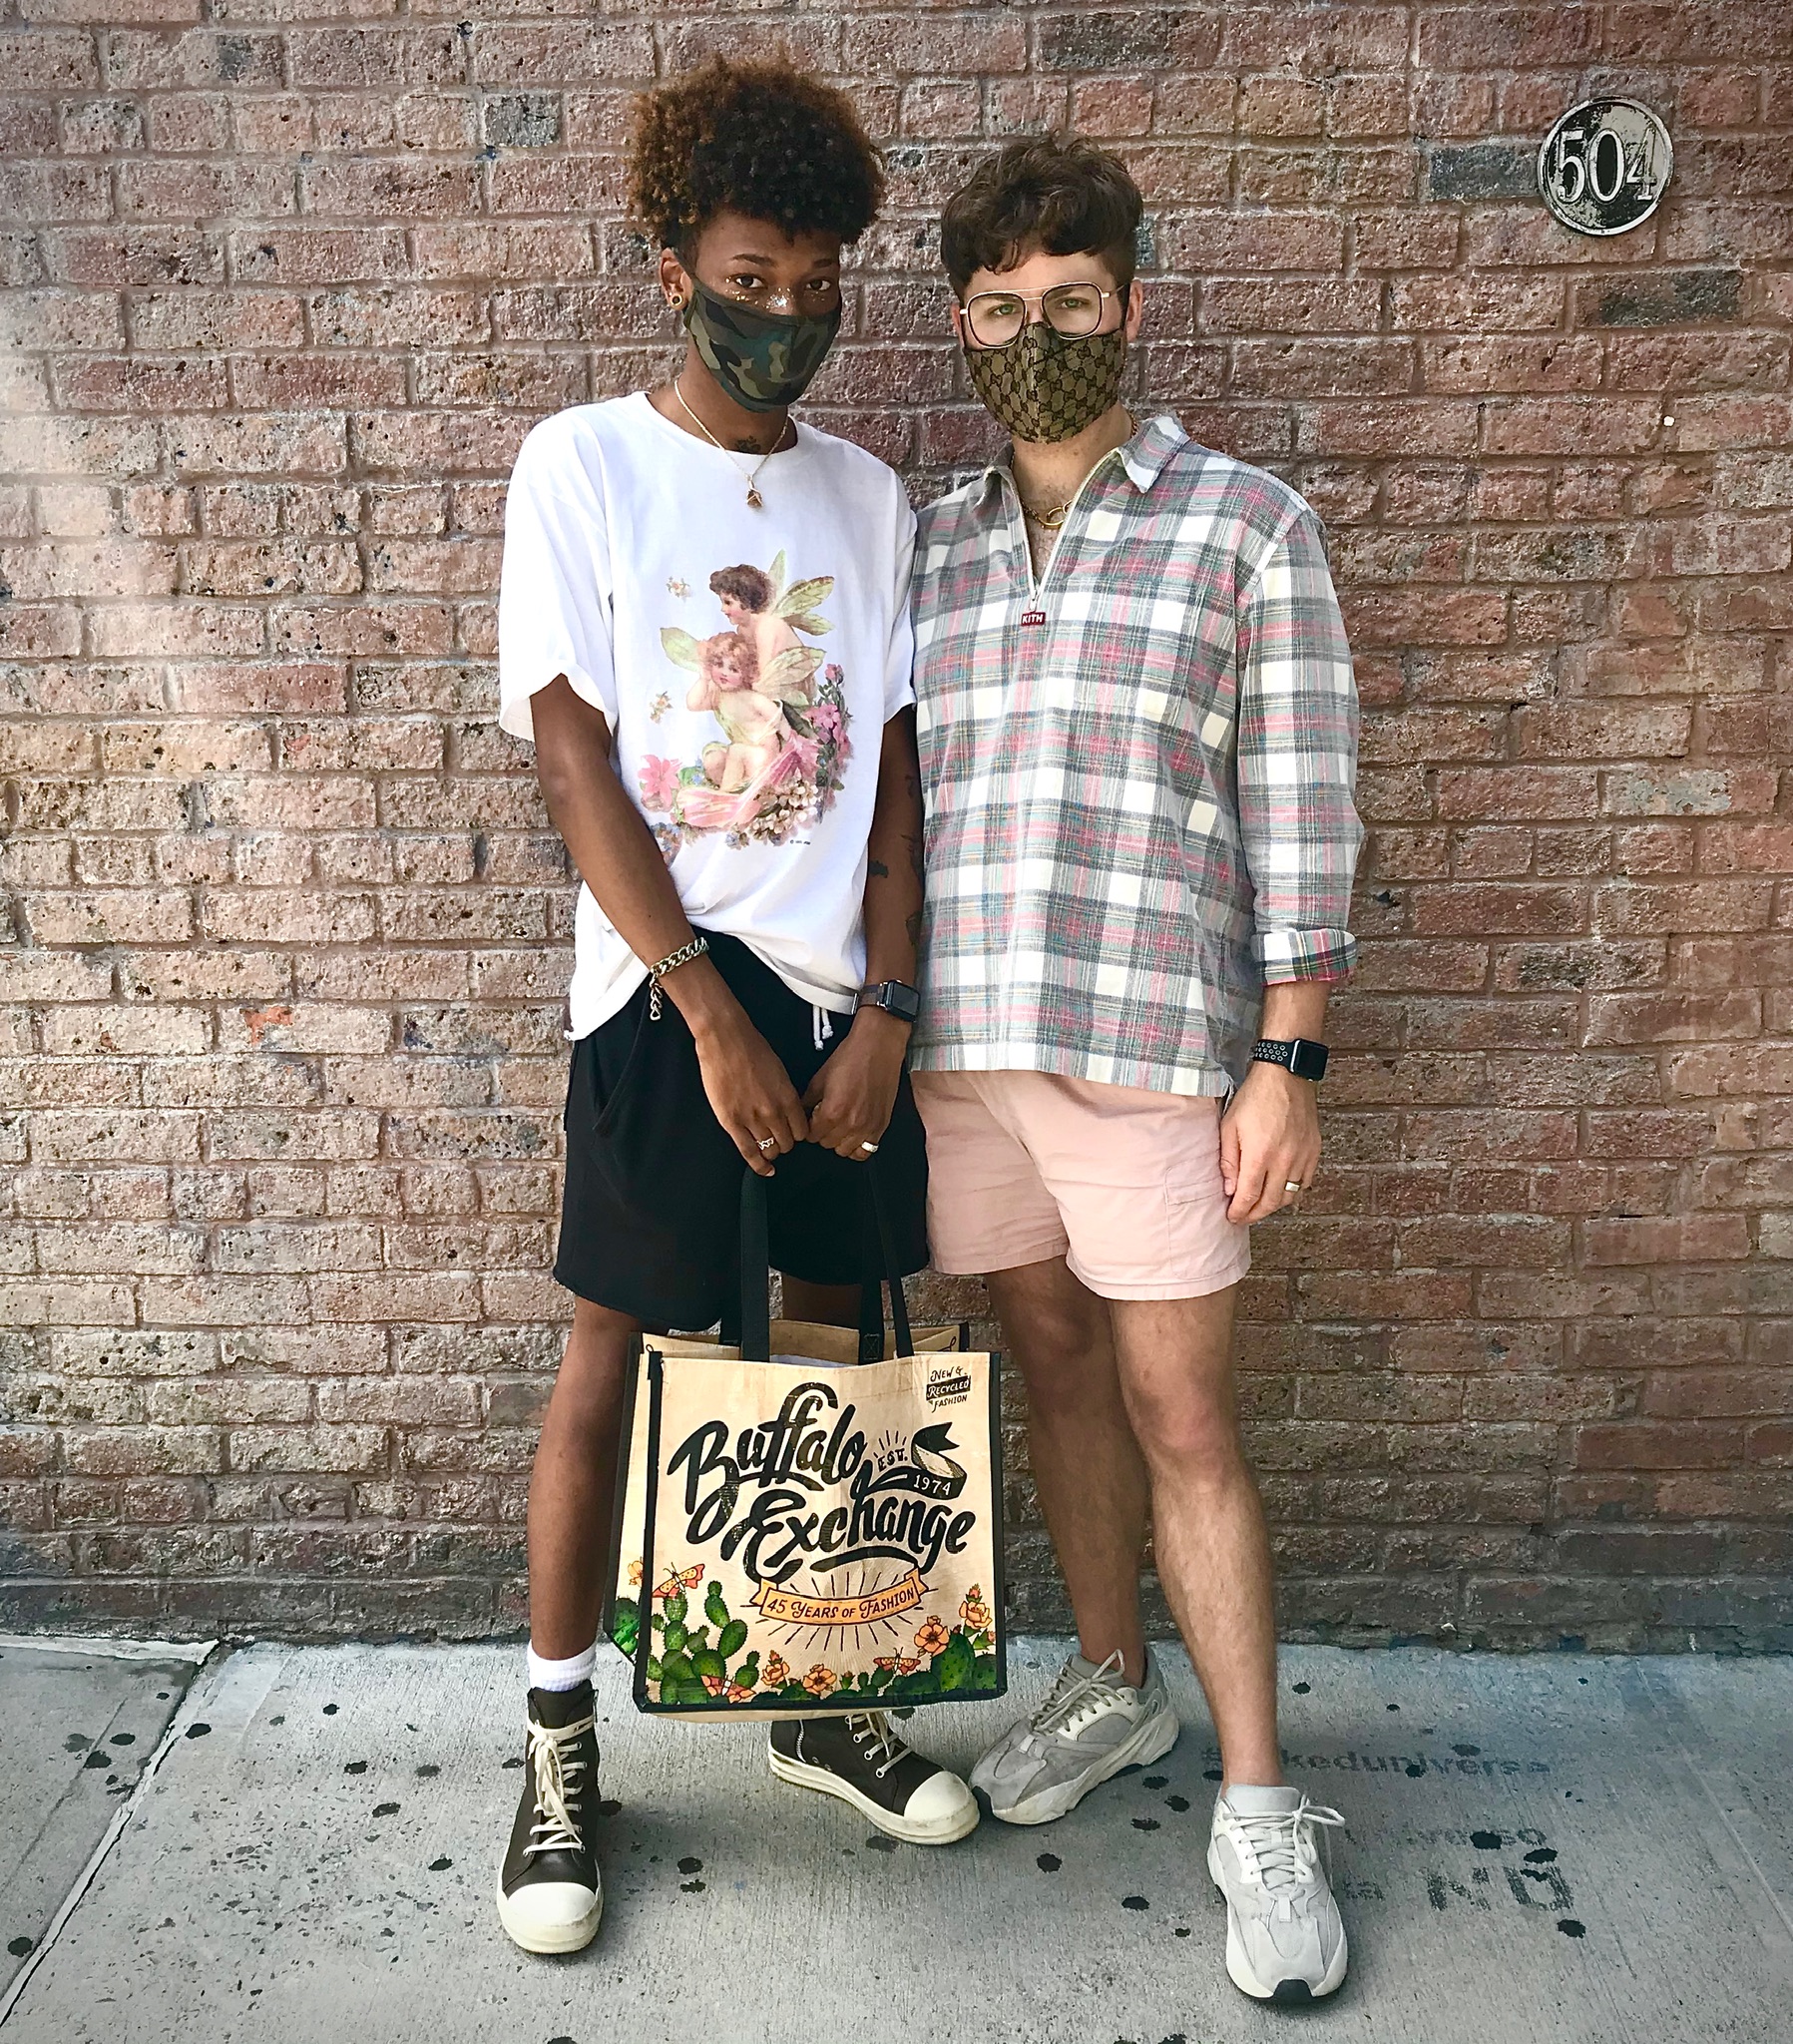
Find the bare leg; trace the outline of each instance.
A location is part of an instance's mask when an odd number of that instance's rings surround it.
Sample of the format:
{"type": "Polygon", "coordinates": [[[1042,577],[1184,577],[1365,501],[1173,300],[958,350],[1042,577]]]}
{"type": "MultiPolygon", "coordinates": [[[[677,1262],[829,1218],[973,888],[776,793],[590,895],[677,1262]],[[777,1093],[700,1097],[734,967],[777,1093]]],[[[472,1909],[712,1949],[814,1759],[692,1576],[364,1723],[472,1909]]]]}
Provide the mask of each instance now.
{"type": "Polygon", "coordinates": [[[1071,1596],[1083,1656],[1099,1664],[1118,1650],[1123,1658],[1123,1680],[1135,1684],[1143,1680],[1144,1648],[1138,1601],[1138,1572],[1147,1514],[1147,1474],[1123,1403],[1107,1301],[1092,1293],[1059,1258],[989,1275],[988,1283],[1008,1345],[1028,1387],[1030,1458],[1044,1513],[1071,1596]]]}
{"type": "Polygon", "coordinates": [[[596,1639],[605,1596],[604,1572],[611,1534],[624,1384],[640,1321],[582,1299],[578,1300],[565,1354],[544,1419],[532,1475],[528,1511],[529,1592],[532,1647],[545,1659],[565,1659],[584,1653],[596,1639]]]}
{"type": "Polygon", "coordinates": [[[783,1317],[819,1324],[856,1327],[858,1323],[861,1287],[857,1285],[824,1285],[795,1278],[787,1274],[782,1279],[783,1317]]]}
{"type": "Polygon", "coordinates": [[[1261,1501],[1239,1437],[1231,1349],[1235,1286],[1190,1300],[1111,1300],[1121,1382],[1133,1430],[1150,1472],[1152,1517],[1158,1573],[1204,1689],[1217,1733],[1226,1784],[1280,1785],[1282,1778],[1276,1719],[1276,1656],[1271,1559],[1261,1501]]]}

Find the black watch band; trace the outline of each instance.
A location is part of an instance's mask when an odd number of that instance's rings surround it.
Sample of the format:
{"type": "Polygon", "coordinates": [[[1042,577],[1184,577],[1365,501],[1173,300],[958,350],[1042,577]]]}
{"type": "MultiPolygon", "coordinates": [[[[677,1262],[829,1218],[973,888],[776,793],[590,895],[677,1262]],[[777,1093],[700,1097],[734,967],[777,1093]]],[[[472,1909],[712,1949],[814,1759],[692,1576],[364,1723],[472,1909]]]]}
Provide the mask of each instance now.
{"type": "Polygon", "coordinates": [[[1252,1044],[1251,1060],[1281,1065],[1297,1077],[1317,1083],[1325,1077],[1329,1054],[1327,1046],[1314,1040],[1298,1039],[1261,1039],[1252,1044]]]}
{"type": "Polygon", "coordinates": [[[919,1015],[920,997],[917,989],[901,981],[887,980],[876,984],[863,987],[856,994],[854,1012],[867,1007],[876,1007],[913,1024],[919,1015]]]}

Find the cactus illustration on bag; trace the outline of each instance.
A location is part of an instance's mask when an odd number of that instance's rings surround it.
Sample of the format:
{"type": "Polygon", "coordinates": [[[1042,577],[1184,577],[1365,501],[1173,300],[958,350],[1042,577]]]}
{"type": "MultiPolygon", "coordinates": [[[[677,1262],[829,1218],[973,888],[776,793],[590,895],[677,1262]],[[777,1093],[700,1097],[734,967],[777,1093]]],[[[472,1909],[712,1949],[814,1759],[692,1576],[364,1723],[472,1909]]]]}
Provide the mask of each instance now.
{"type": "MultiPolygon", "coordinates": [[[[719,1581],[709,1581],[703,1605],[708,1625],[687,1630],[688,1607],[682,1590],[672,1590],[669,1578],[665,1617],[655,1613],[651,1626],[662,1633],[662,1654],[648,1658],[648,1680],[659,1687],[661,1703],[699,1703],[721,1699],[733,1704],[816,1703],[843,1695],[860,1695],[888,1702],[917,1702],[988,1687],[996,1673],[992,1615],[975,1584],[957,1609],[957,1626],[938,1615],[924,1614],[913,1635],[914,1652],[877,1657],[874,1668],[844,1676],[820,1659],[799,1675],[775,1652],[763,1658],[756,1648],[730,1673],[728,1665],[749,1639],[749,1624],[731,1615],[719,1581]]],[[[613,1613],[611,1639],[633,1660],[640,1637],[640,1607],[620,1597],[613,1613]]]]}

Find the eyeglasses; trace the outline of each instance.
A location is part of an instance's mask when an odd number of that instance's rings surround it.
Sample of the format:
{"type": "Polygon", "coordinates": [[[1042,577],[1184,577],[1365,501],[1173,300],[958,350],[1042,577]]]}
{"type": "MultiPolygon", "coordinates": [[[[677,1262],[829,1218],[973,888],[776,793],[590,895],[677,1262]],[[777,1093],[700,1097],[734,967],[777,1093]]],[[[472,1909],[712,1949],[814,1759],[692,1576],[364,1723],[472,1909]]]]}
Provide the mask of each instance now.
{"type": "Polygon", "coordinates": [[[1104,290],[1093,283],[1067,282],[1037,293],[994,290],[976,293],[964,304],[963,315],[973,343],[981,348],[1003,348],[1018,340],[1029,323],[1029,306],[1038,306],[1037,316],[1063,337],[1081,337],[1099,330],[1109,299],[1124,299],[1124,292],[1104,290]]]}

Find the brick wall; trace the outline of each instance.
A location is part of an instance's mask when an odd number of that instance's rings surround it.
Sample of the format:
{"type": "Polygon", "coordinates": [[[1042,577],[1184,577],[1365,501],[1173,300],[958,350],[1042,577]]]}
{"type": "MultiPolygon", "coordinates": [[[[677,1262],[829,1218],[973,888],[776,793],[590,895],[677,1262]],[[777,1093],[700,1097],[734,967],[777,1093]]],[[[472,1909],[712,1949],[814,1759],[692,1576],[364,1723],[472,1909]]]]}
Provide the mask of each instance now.
{"type": "MultiPolygon", "coordinates": [[[[0,313],[5,974],[0,1620],[17,1624],[482,1632],[517,1624],[526,1472],[567,1306],[550,1281],[572,894],[523,753],[493,727],[493,599],[507,464],[545,411],[641,385],[669,356],[645,250],[618,221],[627,95],[707,50],[789,42],[852,89],[892,153],[892,205],[855,264],[846,332],[812,413],[901,465],[925,495],[991,445],[944,330],[930,225],[940,200],[998,137],[1065,120],[1121,148],[1149,194],[1149,313],[1134,383],[1209,441],[1288,475],[1329,521],[1367,708],[1361,975],[1337,1010],[1327,1166],[1301,1217],[1259,1230],[1242,1346],[1255,1451],[1279,1529],[1289,1629],[1351,1640],[1410,1634],[1508,1644],[1786,1644],[1793,1361],[1793,819],[1783,801],[1793,519],[1793,12],[1761,4],[1141,7],[678,4],[386,9],[378,0],[4,0],[0,313]],[[1532,151],[1559,111],[1613,86],[1662,111],[1679,160],[1658,220],[1605,244],[1558,231],[1532,194],[1532,151]]],[[[1034,1622],[1061,1610],[1021,1467],[1014,1488],[1018,1613],[1034,1622]]]]}

